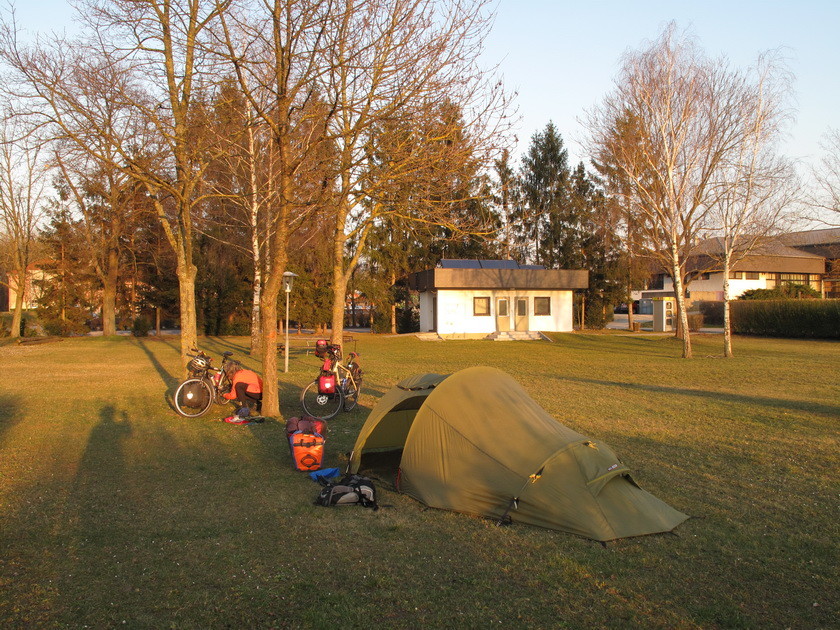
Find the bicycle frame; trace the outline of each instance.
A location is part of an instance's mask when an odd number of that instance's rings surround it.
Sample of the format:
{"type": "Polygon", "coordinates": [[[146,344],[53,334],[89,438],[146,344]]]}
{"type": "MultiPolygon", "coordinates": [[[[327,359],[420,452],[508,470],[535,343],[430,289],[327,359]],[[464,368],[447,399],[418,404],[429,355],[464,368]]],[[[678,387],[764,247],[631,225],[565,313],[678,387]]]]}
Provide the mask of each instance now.
{"type": "MultiPolygon", "coordinates": [[[[357,404],[362,382],[360,369],[355,361],[357,354],[351,352],[345,363],[342,362],[340,346],[331,345],[326,348],[327,355],[321,368],[320,375],[333,375],[335,382],[335,392],[322,392],[320,388],[320,377],[311,382],[302,390],[300,398],[303,409],[309,415],[324,419],[330,419],[342,410],[351,411],[357,404]]],[[[324,358],[323,353],[317,356],[324,358]]]]}

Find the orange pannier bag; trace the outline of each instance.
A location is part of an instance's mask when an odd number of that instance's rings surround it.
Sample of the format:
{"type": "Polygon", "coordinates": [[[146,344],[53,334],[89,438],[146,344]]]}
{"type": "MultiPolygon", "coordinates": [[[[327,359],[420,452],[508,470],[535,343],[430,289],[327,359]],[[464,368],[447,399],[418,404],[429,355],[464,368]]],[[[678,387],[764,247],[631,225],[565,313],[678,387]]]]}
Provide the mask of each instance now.
{"type": "Polygon", "coordinates": [[[323,458],[324,445],[325,441],[324,437],[316,433],[306,433],[299,431],[295,431],[290,438],[290,445],[293,463],[296,470],[303,471],[311,471],[318,470],[321,466],[323,458]]]}

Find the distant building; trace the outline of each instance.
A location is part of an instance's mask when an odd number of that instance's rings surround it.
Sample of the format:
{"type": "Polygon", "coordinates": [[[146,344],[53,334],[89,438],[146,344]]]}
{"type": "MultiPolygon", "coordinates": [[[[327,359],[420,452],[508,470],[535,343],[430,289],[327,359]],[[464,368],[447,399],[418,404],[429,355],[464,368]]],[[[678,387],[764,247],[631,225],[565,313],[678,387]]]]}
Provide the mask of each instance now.
{"type": "MultiPolygon", "coordinates": [[[[784,284],[798,284],[810,286],[827,298],[840,298],[840,228],[788,233],[768,240],[735,264],[729,272],[731,298],[736,298],[749,289],[771,289],[784,284]]],[[[688,288],[690,301],[723,301],[723,272],[717,259],[723,250],[721,240],[717,238],[701,242],[686,263],[691,279],[688,288]]],[[[640,292],[635,296],[643,300],[662,295],[673,295],[673,283],[666,273],[658,273],[652,277],[647,290],[640,292]]]]}
{"type": "Polygon", "coordinates": [[[462,260],[444,259],[435,268],[409,275],[409,288],[419,293],[420,319],[420,332],[436,332],[441,335],[459,335],[478,338],[508,333],[561,332],[573,330],[573,290],[588,288],[588,270],[550,270],[537,266],[522,266],[512,260],[462,260]]]}
{"type": "MultiPolygon", "coordinates": [[[[23,290],[23,310],[33,310],[38,308],[43,291],[42,287],[44,282],[52,278],[54,274],[43,270],[42,263],[31,263],[27,268],[23,290]]],[[[19,290],[17,272],[6,273],[6,279],[4,295],[0,299],[0,310],[8,311],[14,308],[19,290]]]]}

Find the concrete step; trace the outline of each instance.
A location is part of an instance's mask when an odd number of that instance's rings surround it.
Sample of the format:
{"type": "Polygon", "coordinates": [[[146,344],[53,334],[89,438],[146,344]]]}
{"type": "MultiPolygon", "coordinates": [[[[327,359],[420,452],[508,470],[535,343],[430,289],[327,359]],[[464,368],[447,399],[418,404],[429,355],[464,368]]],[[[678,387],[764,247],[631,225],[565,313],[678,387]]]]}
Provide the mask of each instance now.
{"type": "Polygon", "coordinates": [[[429,332],[427,333],[416,333],[416,337],[421,340],[428,341],[443,341],[444,339],[438,334],[434,332],[429,332]]]}
{"type": "Polygon", "coordinates": [[[543,340],[544,336],[539,331],[496,331],[485,338],[496,341],[536,341],[543,340]]]}

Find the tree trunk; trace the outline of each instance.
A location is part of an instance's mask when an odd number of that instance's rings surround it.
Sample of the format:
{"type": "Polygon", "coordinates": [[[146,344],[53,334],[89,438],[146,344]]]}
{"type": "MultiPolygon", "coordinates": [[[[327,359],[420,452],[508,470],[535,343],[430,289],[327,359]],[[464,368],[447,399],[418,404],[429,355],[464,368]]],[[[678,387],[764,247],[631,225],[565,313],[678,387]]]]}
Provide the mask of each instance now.
{"type": "Polygon", "coordinates": [[[117,334],[116,327],[116,297],[118,281],[118,252],[113,247],[107,252],[106,264],[107,266],[103,275],[102,320],[103,332],[103,336],[112,336],[117,334]]]}
{"type": "Polygon", "coordinates": [[[17,288],[14,307],[10,333],[10,337],[18,339],[21,335],[21,325],[23,318],[23,307],[24,295],[26,284],[26,270],[17,269],[17,288]]]}
{"type": "Polygon", "coordinates": [[[262,280],[259,268],[256,268],[254,274],[251,326],[250,345],[250,355],[256,357],[263,357],[263,338],[261,330],[261,304],[262,280]]]}
{"type": "Polygon", "coordinates": [[[251,248],[254,266],[250,348],[250,354],[255,357],[263,357],[260,308],[262,285],[262,265],[259,235],[259,214],[260,204],[258,195],[259,189],[257,178],[257,160],[253,121],[251,120],[249,109],[248,132],[248,161],[250,194],[251,200],[249,212],[251,235],[251,248]]]}
{"type": "Polygon", "coordinates": [[[331,343],[336,344],[341,344],[343,339],[344,321],[344,304],[346,292],[346,279],[342,269],[340,261],[334,261],[333,280],[333,298],[331,324],[332,324],[331,337],[331,343]]]}
{"type": "Polygon", "coordinates": [[[346,240],[344,233],[345,221],[349,213],[340,208],[338,212],[340,214],[335,231],[333,246],[332,268],[332,290],[333,294],[331,318],[331,343],[341,345],[343,338],[345,301],[348,277],[344,270],[344,252],[346,240]]]}
{"type": "Polygon", "coordinates": [[[260,306],[263,354],[262,358],[263,378],[263,390],[262,413],[267,416],[280,417],[279,400],[279,392],[277,376],[277,296],[279,292],[269,290],[269,282],[262,296],[262,301],[260,306]],[[270,297],[273,292],[274,297],[270,297]]]}
{"type": "Polygon", "coordinates": [[[179,254],[178,258],[177,271],[179,282],[179,295],[181,338],[181,352],[184,368],[189,360],[187,354],[197,347],[197,326],[195,292],[195,280],[198,268],[191,262],[187,262],[183,255],[179,254]]]}
{"type": "MultiPolygon", "coordinates": [[[[678,316],[679,325],[677,333],[681,333],[681,338],[683,342],[683,349],[682,358],[692,358],[692,351],[690,333],[688,326],[687,314],[681,273],[679,265],[674,263],[672,267],[672,276],[674,287],[678,316]]],[[[673,260],[678,260],[675,252],[673,260]]]]}
{"type": "MultiPolygon", "coordinates": [[[[392,301],[390,308],[391,330],[391,334],[397,334],[397,310],[395,301],[392,301]]],[[[396,281],[396,274],[392,271],[389,278],[392,288],[396,281]]]]}
{"type": "Polygon", "coordinates": [[[731,331],[730,308],[729,300],[730,296],[730,289],[729,272],[730,262],[728,256],[724,256],[723,267],[724,278],[723,279],[724,303],[724,357],[732,357],[731,331]]]}

